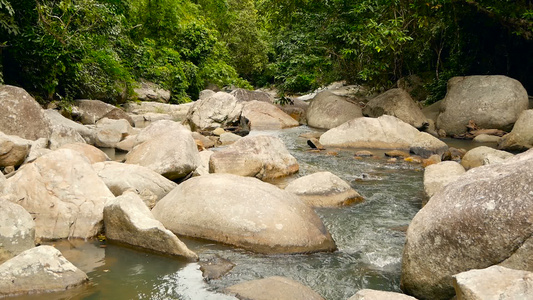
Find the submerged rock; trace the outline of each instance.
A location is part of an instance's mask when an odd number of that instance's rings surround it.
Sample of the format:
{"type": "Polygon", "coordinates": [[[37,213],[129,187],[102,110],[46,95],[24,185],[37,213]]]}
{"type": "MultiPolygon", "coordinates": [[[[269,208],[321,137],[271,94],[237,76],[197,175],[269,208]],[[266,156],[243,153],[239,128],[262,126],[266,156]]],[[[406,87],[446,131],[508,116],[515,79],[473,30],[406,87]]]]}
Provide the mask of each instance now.
{"type": "MultiPolygon", "coordinates": [[[[21,206],[3,199],[9,197],[0,197],[0,265],[5,261],[17,255],[22,252],[35,246],[35,223],[31,215],[21,206]]],[[[1,182],[0,184],[0,192],[1,190],[1,182]]]]}
{"type": "Polygon", "coordinates": [[[325,251],[331,251],[336,249],[335,243],[320,219],[316,213],[293,195],[274,186],[254,178],[244,177],[228,174],[211,174],[198,177],[194,177],[184,182],[157,203],[152,211],[156,219],[162,222],[166,228],[177,234],[207,239],[233,245],[261,253],[295,253],[325,251]]]}
{"type": "Polygon", "coordinates": [[[225,290],[227,293],[235,295],[238,299],[255,300],[268,300],[272,299],[283,300],[324,300],[324,298],[310,288],[294,280],[285,277],[275,276],[262,279],[249,281],[237,284],[229,287],[225,290]]]}
{"type": "Polygon", "coordinates": [[[208,281],[215,279],[219,279],[232,270],[235,265],[230,261],[226,259],[222,258],[217,255],[214,257],[205,261],[201,261],[199,264],[202,272],[202,276],[208,281]]]}

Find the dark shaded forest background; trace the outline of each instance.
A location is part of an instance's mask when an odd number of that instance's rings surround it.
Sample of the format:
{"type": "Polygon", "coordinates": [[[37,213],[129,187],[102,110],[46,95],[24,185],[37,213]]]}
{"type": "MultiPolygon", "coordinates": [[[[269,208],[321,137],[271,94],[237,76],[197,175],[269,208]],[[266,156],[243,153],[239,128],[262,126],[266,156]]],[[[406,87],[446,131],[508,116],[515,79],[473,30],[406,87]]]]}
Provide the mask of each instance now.
{"type": "Polygon", "coordinates": [[[118,104],[134,97],[133,90],[141,79],[152,81],[171,91],[174,104],[196,100],[200,91],[210,85],[253,88],[276,85],[281,94],[309,91],[334,81],[343,80],[351,84],[364,84],[376,90],[392,88],[400,78],[415,74],[422,78],[429,93],[428,102],[439,100],[445,95],[447,80],[453,76],[495,74],[507,75],[520,81],[531,95],[533,91],[533,5],[530,0],[434,0],[430,1],[376,0],[132,0],[0,0],[0,83],[21,86],[31,93],[43,104],[53,100],[68,102],[78,98],[90,98],[118,104]]]}

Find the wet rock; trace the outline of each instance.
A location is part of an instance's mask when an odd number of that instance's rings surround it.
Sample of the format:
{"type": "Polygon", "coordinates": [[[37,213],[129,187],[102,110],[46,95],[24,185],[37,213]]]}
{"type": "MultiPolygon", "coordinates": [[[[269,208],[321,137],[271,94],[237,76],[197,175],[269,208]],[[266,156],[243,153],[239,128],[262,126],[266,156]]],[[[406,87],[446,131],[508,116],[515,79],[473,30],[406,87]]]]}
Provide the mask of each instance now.
{"type": "Polygon", "coordinates": [[[234,125],[238,124],[243,107],[242,102],[237,100],[234,96],[224,92],[218,92],[210,97],[196,101],[188,112],[186,120],[193,131],[204,130],[212,130],[218,127],[222,127],[230,125],[234,125]]]}
{"type": "Polygon", "coordinates": [[[114,162],[109,161],[93,164],[94,169],[110,190],[115,196],[119,196],[129,190],[134,190],[142,199],[148,208],[153,208],[158,201],[168,194],[171,190],[178,185],[157,173],[145,167],[137,165],[114,162]]]}
{"type": "Polygon", "coordinates": [[[7,85],[0,85],[0,131],[7,135],[15,135],[27,140],[36,140],[40,138],[49,138],[51,133],[50,128],[50,124],[48,120],[45,116],[41,107],[24,89],[7,85]]]}
{"type": "Polygon", "coordinates": [[[498,149],[501,149],[513,151],[524,151],[533,147],[533,109],[525,111],[521,113],[512,130],[510,133],[502,137],[498,142],[498,149]]]}
{"type": "Polygon", "coordinates": [[[393,151],[389,151],[385,152],[385,156],[387,157],[402,158],[406,158],[410,156],[411,155],[407,152],[398,150],[391,150],[393,151]]]}
{"type": "Polygon", "coordinates": [[[89,238],[94,236],[100,231],[102,224],[102,213],[105,202],[114,197],[93,169],[87,158],[75,151],[68,149],[59,149],[36,159],[33,163],[25,165],[6,181],[4,192],[16,195],[17,203],[23,207],[34,217],[36,225],[36,237],[46,239],[75,238],[89,238]]]}
{"type": "Polygon", "coordinates": [[[230,261],[226,259],[222,258],[218,256],[218,255],[205,261],[199,262],[200,268],[202,272],[202,276],[208,281],[215,279],[219,279],[225,275],[232,270],[235,265],[230,261]]]}
{"type": "Polygon", "coordinates": [[[307,140],[307,143],[312,149],[316,149],[323,150],[325,149],[323,145],[321,144],[317,138],[309,138],[311,139],[307,140]]]}
{"type": "MultiPolygon", "coordinates": [[[[473,269],[485,268],[500,263],[513,256],[530,238],[533,233],[533,229],[531,217],[533,213],[533,149],[527,152],[508,159],[503,163],[475,168],[462,175],[460,179],[447,185],[433,196],[426,206],[420,210],[409,225],[402,261],[402,276],[401,280],[402,290],[418,298],[425,299],[449,299],[454,295],[452,275],[473,269]]],[[[533,253],[526,248],[521,254],[530,257],[533,253]]],[[[528,265],[528,271],[532,271],[532,265],[528,265]]],[[[514,261],[525,261],[516,257],[514,261]]]]}
{"type": "Polygon", "coordinates": [[[32,142],[28,140],[18,137],[19,136],[6,135],[0,132],[0,167],[4,167],[11,166],[17,167],[21,165],[29,154],[32,142]]]}
{"type": "Polygon", "coordinates": [[[96,124],[96,130],[95,145],[100,147],[104,147],[113,148],[121,141],[129,135],[134,135],[138,132],[130,126],[127,120],[122,119],[116,120],[105,118],[101,118],[96,124]]]}
{"type": "Polygon", "coordinates": [[[298,126],[299,122],[294,119],[277,107],[270,103],[253,100],[244,104],[242,112],[242,116],[246,118],[249,122],[250,130],[275,130],[298,126]]]}
{"type": "Polygon", "coordinates": [[[51,246],[40,246],[25,251],[1,265],[0,266],[0,297],[24,294],[32,294],[66,290],[84,284],[89,280],[86,274],[77,268],[67,260],[63,256],[59,251],[51,246]]]}
{"type": "Polygon", "coordinates": [[[275,276],[262,279],[244,282],[228,287],[225,291],[230,294],[235,295],[238,299],[255,300],[265,300],[269,299],[288,300],[324,300],[324,298],[310,288],[294,280],[284,277],[275,276]]]}
{"type": "MultiPolygon", "coordinates": [[[[17,255],[22,252],[35,246],[35,223],[32,218],[32,216],[22,207],[3,198],[9,198],[5,196],[0,198],[0,265],[7,260],[17,255]]],[[[1,182],[0,184],[0,192],[1,190],[1,182]]]]}
{"type": "Polygon", "coordinates": [[[313,210],[302,202],[295,196],[274,186],[254,178],[244,177],[228,174],[211,174],[198,177],[194,177],[182,183],[156,204],[152,212],[157,220],[162,222],[164,226],[176,234],[213,240],[262,253],[295,253],[325,251],[331,251],[336,249],[335,243],[320,219],[313,210]],[[173,209],[178,206],[182,209],[173,209]]]}
{"type": "Polygon", "coordinates": [[[162,89],[161,87],[154,83],[146,81],[142,81],[140,87],[133,90],[137,94],[137,98],[142,101],[154,101],[158,102],[167,103],[170,99],[170,95],[171,97],[170,91],[162,89]]]}
{"type": "Polygon", "coordinates": [[[75,100],[75,107],[73,107],[73,115],[79,118],[82,124],[95,124],[101,119],[105,118],[117,120],[119,119],[123,119],[127,120],[130,125],[132,126],[136,125],[129,115],[121,109],[114,106],[106,103],[99,100],[75,100]]]}
{"type": "Polygon", "coordinates": [[[128,192],[108,202],[104,209],[104,220],[106,231],[106,237],[109,239],[129,244],[135,246],[166,254],[182,256],[192,260],[197,260],[198,256],[193,252],[170,231],[165,228],[161,223],[155,219],[150,211],[141,198],[135,193],[128,192]]]}
{"type": "Polygon", "coordinates": [[[424,171],[424,189],[427,195],[431,197],[436,193],[442,189],[448,184],[455,181],[462,175],[466,172],[462,165],[454,161],[447,161],[439,163],[433,165],[427,166],[424,171]]]}
{"type": "Polygon", "coordinates": [[[285,176],[298,172],[299,166],[296,160],[289,152],[283,143],[279,138],[270,136],[247,136],[239,140],[226,148],[216,152],[211,156],[210,163],[210,173],[227,173],[239,175],[256,177],[260,179],[271,179],[285,176]]]}
{"type": "Polygon", "coordinates": [[[360,106],[341,96],[338,96],[329,91],[323,91],[316,95],[308,107],[306,118],[309,126],[319,128],[330,129],[338,126],[352,119],[359,118],[363,116],[360,106]]]}
{"type": "Polygon", "coordinates": [[[100,162],[109,161],[110,159],[103,151],[93,146],[87,144],[81,143],[75,143],[73,144],[67,144],[62,146],[61,149],[68,149],[73,150],[81,154],[89,160],[90,164],[94,164],[100,162]]]}
{"type": "Polygon", "coordinates": [[[448,81],[448,87],[446,96],[440,107],[440,113],[437,120],[437,127],[445,130],[448,135],[457,135],[465,133],[470,120],[474,121],[480,128],[488,128],[501,129],[506,131],[510,130],[522,112],[528,108],[528,99],[527,92],[519,81],[505,76],[495,75],[493,76],[478,76],[454,77],[448,81]]]}
{"type": "Polygon", "coordinates": [[[389,115],[394,116],[403,121],[418,129],[425,129],[428,125],[427,119],[418,106],[407,92],[398,88],[396,89],[392,89],[374,98],[367,103],[363,110],[363,115],[376,118],[384,115],[389,115]]]}
{"type": "Polygon", "coordinates": [[[416,298],[403,294],[392,292],[381,291],[368,289],[363,289],[358,291],[355,295],[349,298],[348,300],[416,300],[416,298]]]}
{"type": "Polygon", "coordinates": [[[428,157],[433,154],[442,154],[449,148],[445,143],[427,133],[421,132],[415,128],[393,116],[384,115],[378,118],[368,118],[364,117],[351,120],[335,128],[329,130],[320,137],[320,141],[324,146],[337,147],[357,148],[380,149],[398,149],[409,150],[413,153],[424,157],[428,157]]]}
{"type": "Polygon", "coordinates": [[[131,164],[137,164],[148,168],[162,175],[171,180],[183,178],[192,172],[198,167],[200,160],[195,142],[190,133],[182,130],[174,130],[162,135],[157,136],[138,145],[126,155],[126,163],[131,164]]]}
{"type": "Polygon", "coordinates": [[[296,195],[304,202],[313,207],[328,207],[343,206],[361,202],[365,199],[346,182],[337,176],[329,172],[319,172],[299,178],[290,183],[285,189],[287,191],[296,195]]]}
{"type": "Polygon", "coordinates": [[[461,161],[461,165],[467,170],[484,165],[492,163],[500,163],[504,160],[513,156],[511,153],[484,146],[480,146],[470,150],[464,155],[461,161]]]}
{"type": "Polygon", "coordinates": [[[522,300],[533,299],[533,273],[526,271],[509,269],[499,266],[492,266],[488,268],[479,270],[472,270],[454,275],[454,286],[458,299],[465,300],[476,300],[480,299],[487,300],[498,300],[505,299],[522,300]]]}
{"type": "Polygon", "coordinates": [[[355,157],[372,157],[375,155],[371,152],[366,150],[360,150],[362,151],[358,151],[355,153],[355,157]]]}

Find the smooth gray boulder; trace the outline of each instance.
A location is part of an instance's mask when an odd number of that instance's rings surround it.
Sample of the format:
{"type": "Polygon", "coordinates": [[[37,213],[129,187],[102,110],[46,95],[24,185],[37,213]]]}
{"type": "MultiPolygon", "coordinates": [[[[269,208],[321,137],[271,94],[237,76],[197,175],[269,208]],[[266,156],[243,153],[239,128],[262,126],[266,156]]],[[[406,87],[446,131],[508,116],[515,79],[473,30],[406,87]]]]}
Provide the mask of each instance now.
{"type": "Polygon", "coordinates": [[[492,266],[485,269],[476,269],[454,275],[454,283],[455,291],[459,300],[526,300],[533,299],[533,273],[526,271],[510,269],[499,266],[492,266]]]}
{"type": "Polygon", "coordinates": [[[327,129],[330,129],[338,126],[352,119],[363,117],[362,111],[359,105],[348,100],[348,98],[336,95],[329,91],[324,91],[319,93],[314,97],[306,111],[307,124],[312,127],[327,129]]]}
{"type": "Polygon", "coordinates": [[[505,76],[497,75],[489,76],[477,76],[453,77],[448,81],[447,94],[440,106],[440,113],[437,119],[437,128],[445,130],[448,135],[458,135],[466,132],[469,121],[472,120],[479,128],[494,129],[498,129],[509,131],[520,115],[523,111],[528,109],[529,102],[527,92],[519,81],[505,76]]]}
{"type": "Polygon", "coordinates": [[[161,223],[155,219],[150,211],[141,198],[136,194],[132,192],[128,192],[106,203],[104,210],[104,219],[106,234],[108,239],[155,251],[166,254],[173,255],[182,256],[192,260],[197,260],[198,256],[193,252],[170,231],[165,228],[161,223]]]}
{"type": "Polygon", "coordinates": [[[219,138],[219,141],[221,145],[227,145],[232,144],[241,139],[242,137],[236,134],[229,132],[224,132],[226,133],[222,133],[219,138]]]}
{"type": "Polygon", "coordinates": [[[355,295],[349,298],[348,300],[416,300],[416,298],[403,294],[393,292],[381,291],[369,289],[363,289],[358,291],[355,295]]]}
{"type": "Polygon", "coordinates": [[[288,184],[285,190],[296,195],[305,203],[313,207],[328,207],[343,206],[361,202],[365,199],[345,181],[330,172],[318,172],[297,179],[288,184]]]}
{"type": "Polygon", "coordinates": [[[31,215],[22,207],[3,198],[8,198],[6,197],[0,197],[0,265],[7,260],[28,249],[35,247],[35,223],[31,215]]]}
{"type": "Polygon", "coordinates": [[[243,106],[242,102],[236,99],[234,96],[224,92],[218,92],[211,96],[198,100],[193,105],[189,110],[186,119],[188,123],[193,131],[206,130],[212,130],[219,127],[224,127],[230,125],[235,125],[239,122],[243,106]]]}
{"type": "Polygon", "coordinates": [[[94,236],[101,230],[103,217],[103,209],[105,202],[114,197],[105,184],[98,176],[87,159],[76,151],[68,149],[59,149],[40,157],[30,164],[25,165],[19,169],[15,175],[7,179],[3,193],[16,195],[17,203],[25,208],[34,218],[36,225],[35,237],[45,239],[78,238],[89,238],[94,236]]]}
{"type": "MultiPolygon", "coordinates": [[[[130,113],[143,116],[148,122],[156,115],[149,115],[152,114],[160,114],[167,115],[171,116],[171,120],[176,121],[181,121],[185,120],[188,111],[194,103],[193,102],[178,105],[174,104],[170,104],[154,102],[143,101],[141,102],[129,102],[126,106],[126,110],[130,113]]],[[[139,126],[140,125],[145,122],[139,122],[139,126]]]]}
{"type": "Polygon", "coordinates": [[[163,89],[158,85],[154,83],[146,81],[141,81],[140,86],[134,89],[134,91],[137,95],[137,98],[142,101],[153,101],[165,103],[169,102],[171,95],[170,91],[163,89]]]}
{"type": "Polygon", "coordinates": [[[243,282],[229,287],[225,289],[225,292],[235,296],[239,299],[248,300],[269,300],[273,299],[282,300],[324,300],[324,298],[310,288],[297,281],[284,277],[276,276],[261,279],[243,282]]]}
{"type": "Polygon", "coordinates": [[[227,173],[244,176],[249,176],[256,177],[263,180],[277,178],[293,174],[299,170],[299,166],[295,158],[289,152],[282,141],[276,137],[260,135],[262,136],[247,136],[240,139],[226,148],[216,152],[210,157],[210,173],[227,173]]]}
{"type": "Polygon", "coordinates": [[[514,256],[514,262],[519,262],[518,267],[511,262],[506,266],[510,268],[520,267],[533,272],[533,264],[523,266],[522,262],[528,262],[533,254],[532,248],[522,248],[530,240],[533,233],[532,219],[533,211],[533,149],[529,151],[511,158],[500,164],[482,166],[470,170],[435,194],[413,219],[408,228],[403,254],[401,284],[403,291],[420,299],[449,299],[454,296],[453,281],[452,276],[468,270],[485,268],[502,262],[514,256]],[[522,260],[517,255],[526,256],[522,260]],[[518,248],[523,250],[518,254],[518,248]]]}
{"type": "Polygon", "coordinates": [[[161,120],[152,123],[143,129],[137,134],[134,146],[150,140],[159,136],[164,135],[170,132],[177,131],[185,131],[191,133],[186,127],[179,123],[174,121],[166,120],[161,120]]]}
{"type": "Polygon", "coordinates": [[[501,149],[513,151],[524,151],[533,147],[533,109],[525,111],[521,113],[512,130],[509,134],[504,135],[498,142],[498,149],[501,149]]]}
{"type": "Polygon", "coordinates": [[[68,149],[73,150],[81,154],[89,160],[90,164],[94,164],[100,162],[109,161],[110,159],[103,151],[91,145],[82,143],[74,143],[72,144],[68,144],[61,146],[61,149],[68,149]]]}
{"type": "Polygon", "coordinates": [[[148,208],[153,208],[158,201],[169,193],[173,189],[178,185],[159,174],[145,167],[137,165],[114,162],[108,162],[102,162],[93,164],[93,168],[109,189],[115,196],[119,196],[129,190],[134,190],[141,198],[148,208]]]}
{"type": "Polygon", "coordinates": [[[448,184],[455,181],[462,175],[466,172],[465,168],[460,164],[454,161],[445,161],[439,163],[427,166],[424,171],[424,189],[427,195],[431,197],[437,192],[444,188],[448,184]]]}
{"type": "Polygon", "coordinates": [[[176,234],[212,240],[232,245],[260,253],[304,253],[322,251],[332,251],[336,249],[335,243],[317,214],[295,196],[272,185],[261,181],[255,178],[245,177],[229,174],[211,174],[203,176],[194,177],[182,183],[156,204],[152,212],[157,220],[161,221],[165,227],[176,234]]]}
{"type": "Polygon", "coordinates": [[[515,156],[511,153],[484,146],[480,146],[475,148],[468,151],[463,157],[461,161],[461,165],[467,170],[484,165],[497,163],[501,163],[506,159],[515,156]]]}
{"type": "Polygon", "coordinates": [[[23,163],[30,152],[32,141],[21,138],[17,136],[11,135],[6,135],[0,131],[0,167],[4,167],[11,166],[18,167],[23,163]]]}
{"type": "Polygon", "coordinates": [[[493,135],[483,134],[481,134],[474,137],[473,141],[479,143],[497,143],[501,138],[501,137],[493,135]]]}
{"type": "Polygon", "coordinates": [[[248,119],[250,130],[275,130],[299,126],[299,122],[294,119],[290,116],[274,105],[270,103],[253,100],[243,104],[242,117],[248,119]]]}
{"type": "Polygon", "coordinates": [[[67,260],[58,250],[51,246],[40,246],[24,251],[15,257],[0,265],[0,297],[28,294],[44,293],[58,291],[62,291],[87,283],[89,280],[86,274],[80,270],[67,260]]]}
{"type": "Polygon", "coordinates": [[[31,145],[30,150],[24,162],[24,164],[26,164],[32,162],[39,157],[51,152],[53,151],[48,148],[49,144],[49,140],[44,138],[41,138],[37,140],[32,142],[31,145]]]}
{"type": "Polygon", "coordinates": [[[114,120],[105,117],[96,122],[95,146],[101,147],[114,148],[117,144],[128,136],[137,134],[137,130],[132,127],[127,120],[122,119],[114,120]]]}
{"type": "Polygon", "coordinates": [[[370,100],[363,109],[363,115],[376,118],[385,115],[389,115],[394,116],[418,129],[423,129],[429,125],[427,119],[413,99],[411,97],[408,92],[402,89],[397,88],[389,90],[370,100]]]}
{"type": "Polygon", "coordinates": [[[7,135],[15,135],[28,140],[36,140],[40,138],[49,138],[51,133],[49,121],[45,116],[41,107],[34,98],[29,95],[24,89],[18,87],[6,85],[0,85],[0,131],[7,135]]]}
{"type": "Polygon", "coordinates": [[[81,124],[67,118],[62,115],[56,110],[48,109],[43,111],[46,117],[49,121],[51,125],[52,133],[52,137],[50,137],[51,143],[50,147],[53,151],[58,148],[64,144],[78,142],[94,144],[95,135],[95,131],[81,124]],[[64,139],[59,139],[60,135],[64,136],[64,139]],[[80,141],[79,136],[83,139],[80,141]]]}
{"type": "Polygon", "coordinates": [[[449,147],[445,143],[427,133],[418,131],[417,129],[395,117],[387,115],[384,115],[378,118],[369,118],[365,117],[354,119],[345,123],[322,134],[319,140],[321,144],[327,147],[361,148],[374,149],[395,149],[408,150],[413,153],[424,157],[428,157],[434,154],[443,155],[449,147]]]}
{"type": "Polygon", "coordinates": [[[196,169],[200,163],[200,159],[195,141],[189,132],[175,130],[162,135],[157,136],[136,146],[127,154],[125,163],[130,164],[137,164],[146,167],[171,180],[183,178],[196,169]]]}
{"type": "Polygon", "coordinates": [[[133,126],[135,125],[134,121],[131,118],[126,112],[119,108],[101,101],[99,100],[92,100],[83,99],[75,101],[75,105],[73,108],[72,114],[80,119],[81,123],[86,125],[95,124],[101,119],[105,118],[117,120],[119,119],[123,119],[127,120],[130,125],[133,126]]]}

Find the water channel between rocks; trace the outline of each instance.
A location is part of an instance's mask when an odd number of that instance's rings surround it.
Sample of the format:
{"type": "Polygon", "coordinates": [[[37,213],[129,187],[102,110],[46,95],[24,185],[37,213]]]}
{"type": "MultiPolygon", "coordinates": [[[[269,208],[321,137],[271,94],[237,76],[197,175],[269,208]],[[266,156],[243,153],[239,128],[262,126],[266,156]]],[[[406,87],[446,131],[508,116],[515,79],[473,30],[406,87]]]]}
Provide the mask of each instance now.
{"type": "Polygon", "coordinates": [[[274,183],[282,186],[292,179],[321,171],[330,171],[345,180],[365,198],[365,203],[347,207],[320,209],[316,210],[336,241],[338,248],[337,252],[300,255],[261,255],[207,241],[181,239],[204,260],[216,256],[230,260],[236,265],[229,273],[220,279],[207,282],[203,281],[198,263],[188,263],[179,259],[152,254],[108,243],[103,247],[100,242],[63,241],[55,244],[69,260],[86,272],[91,280],[91,285],[62,293],[17,297],[12,299],[212,299],[235,299],[220,293],[224,288],[244,281],[264,278],[270,276],[286,276],[307,285],[329,300],[345,300],[361,289],[366,288],[390,291],[399,291],[402,249],[404,244],[406,227],[419,209],[424,198],[423,185],[423,168],[419,165],[401,161],[389,164],[383,156],[383,151],[374,151],[380,158],[355,159],[352,151],[332,149],[338,154],[323,152],[310,152],[305,139],[297,136],[313,130],[305,126],[295,128],[271,132],[256,132],[252,134],[269,134],[279,136],[300,164],[300,172],[295,176],[274,183]]]}

